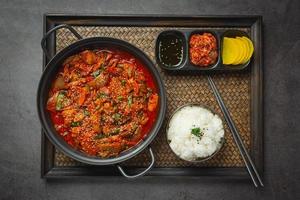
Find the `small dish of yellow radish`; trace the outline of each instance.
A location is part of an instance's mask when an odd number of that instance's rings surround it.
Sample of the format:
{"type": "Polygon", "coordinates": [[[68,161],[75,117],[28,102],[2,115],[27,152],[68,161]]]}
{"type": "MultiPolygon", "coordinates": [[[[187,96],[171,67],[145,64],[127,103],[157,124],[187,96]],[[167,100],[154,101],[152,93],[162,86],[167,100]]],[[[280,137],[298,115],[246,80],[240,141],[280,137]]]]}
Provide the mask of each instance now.
{"type": "Polygon", "coordinates": [[[245,64],[250,60],[252,56],[254,51],[254,47],[252,41],[246,36],[238,36],[234,37],[223,37],[222,60],[223,64],[226,65],[233,65],[233,66],[237,65],[241,65],[245,64]]]}

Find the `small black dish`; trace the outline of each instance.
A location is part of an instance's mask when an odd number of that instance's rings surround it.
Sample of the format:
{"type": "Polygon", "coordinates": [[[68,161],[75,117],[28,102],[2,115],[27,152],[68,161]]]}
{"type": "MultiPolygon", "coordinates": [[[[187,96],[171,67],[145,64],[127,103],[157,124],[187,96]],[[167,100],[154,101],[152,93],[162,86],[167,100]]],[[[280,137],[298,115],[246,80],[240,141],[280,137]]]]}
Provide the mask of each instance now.
{"type": "Polygon", "coordinates": [[[159,34],[156,41],[156,53],[155,51],[156,56],[156,60],[159,66],[164,69],[171,70],[177,70],[183,67],[185,63],[187,55],[187,45],[185,37],[182,32],[176,31],[171,30],[169,31],[165,31],[159,34]],[[171,46],[172,44],[172,48],[170,48],[171,46]],[[168,51],[170,52],[165,52],[168,51]],[[170,63],[173,62],[175,63],[170,63]]]}

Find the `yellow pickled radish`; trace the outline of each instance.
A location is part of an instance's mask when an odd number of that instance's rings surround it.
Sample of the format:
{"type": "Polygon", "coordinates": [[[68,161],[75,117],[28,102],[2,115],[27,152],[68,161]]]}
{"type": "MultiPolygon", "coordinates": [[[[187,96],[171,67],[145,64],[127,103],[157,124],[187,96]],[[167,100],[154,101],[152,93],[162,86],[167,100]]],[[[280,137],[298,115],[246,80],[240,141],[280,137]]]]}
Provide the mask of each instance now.
{"type": "Polygon", "coordinates": [[[248,37],[244,36],[240,37],[233,38],[225,37],[223,39],[223,47],[222,54],[223,64],[228,65],[238,65],[247,63],[250,59],[254,51],[254,47],[252,42],[248,37]]]}
{"type": "Polygon", "coordinates": [[[241,40],[242,40],[246,47],[246,56],[243,61],[242,64],[243,64],[249,61],[250,56],[251,58],[250,51],[250,45],[246,39],[242,37],[236,37],[241,40]]]}
{"type": "Polygon", "coordinates": [[[248,52],[248,44],[242,39],[238,37],[236,39],[240,41],[242,45],[241,47],[243,48],[243,55],[241,59],[240,59],[238,63],[241,64],[245,63],[247,62],[248,52]]]}
{"type": "Polygon", "coordinates": [[[254,47],[252,41],[247,37],[243,36],[242,38],[243,38],[247,41],[249,46],[250,46],[249,53],[249,57],[248,55],[247,61],[250,60],[251,57],[254,51],[254,47]]]}
{"type": "Polygon", "coordinates": [[[233,42],[237,44],[237,46],[239,57],[231,64],[236,65],[240,64],[240,63],[244,56],[244,51],[243,44],[240,40],[233,38],[232,37],[233,42]]]}
{"type": "Polygon", "coordinates": [[[235,62],[239,56],[239,52],[237,44],[230,38],[224,37],[223,42],[223,47],[222,54],[223,64],[229,65],[235,62]]]}

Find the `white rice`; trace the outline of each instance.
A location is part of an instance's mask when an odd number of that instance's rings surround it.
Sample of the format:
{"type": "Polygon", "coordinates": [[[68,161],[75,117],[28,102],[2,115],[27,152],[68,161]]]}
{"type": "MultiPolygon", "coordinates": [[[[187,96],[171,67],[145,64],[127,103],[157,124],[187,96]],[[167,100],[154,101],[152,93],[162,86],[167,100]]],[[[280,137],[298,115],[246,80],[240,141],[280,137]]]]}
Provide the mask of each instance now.
{"type": "Polygon", "coordinates": [[[223,126],[222,121],[219,116],[214,114],[209,110],[205,108],[195,105],[191,106],[190,105],[184,107],[174,114],[171,120],[170,119],[169,127],[167,131],[167,137],[170,143],[169,145],[176,155],[185,160],[191,161],[195,161],[196,159],[208,157],[221,148],[222,144],[221,141],[224,136],[224,130],[223,126]],[[200,128],[202,136],[197,136],[191,133],[193,128],[200,128]]]}

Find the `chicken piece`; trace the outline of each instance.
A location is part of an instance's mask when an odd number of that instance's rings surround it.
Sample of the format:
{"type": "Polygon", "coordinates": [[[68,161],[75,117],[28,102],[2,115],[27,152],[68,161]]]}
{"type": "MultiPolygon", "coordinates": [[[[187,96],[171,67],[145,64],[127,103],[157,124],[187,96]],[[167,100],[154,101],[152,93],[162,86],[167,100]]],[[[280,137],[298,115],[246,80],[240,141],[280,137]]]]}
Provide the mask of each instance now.
{"type": "Polygon", "coordinates": [[[84,52],[80,53],[80,55],[82,59],[86,64],[91,65],[96,63],[96,56],[94,52],[89,50],[85,50],[87,51],[82,51],[84,52]]]}
{"type": "Polygon", "coordinates": [[[75,69],[71,71],[70,74],[64,74],[64,80],[67,82],[72,81],[70,82],[75,81],[81,80],[80,79],[80,73],[78,69],[75,69]]]}
{"type": "Polygon", "coordinates": [[[141,136],[142,133],[142,129],[141,126],[139,126],[135,129],[134,133],[131,138],[132,141],[137,141],[141,138],[142,134],[141,136]]]}
{"type": "Polygon", "coordinates": [[[141,124],[144,125],[149,121],[149,118],[145,116],[144,116],[141,121],[141,124]]]}
{"type": "Polygon", "coordinates": [[[139,84],[132,78],[131,77],[128,81],[128,83],[129,83],[131,88],[133,88],[134,94],[137,95],[138,95],[140,88],[139,84]]]}
{"type": "Polygon", "coordinates": [[[148,110],[152,112],[153,111],[156,109],[158,102],[158,96],[157,94],[153,94],[149,97],[148,106],[148,110]]]}
{"type": "Polygon", "coordinates": [[[75,109],[66,109],[68,110],[63,110],[62,113],[63,119],[64,117],[64,121],[66,124],[70,124],[74,121],[74,117],[77,112],[77,110],[75,109]]]}
{"type": "Polygon", "coordinates": [[[100,88],[106,85],[108,81],[109,78],[107,74],[102,73],[93,80],[89,82],[88,83],[89,86],[91,87],[100,88]]]}
{"type": "Polygon", "coordinates": [[[134,68],[133,64],[128,63],[124,63],[124,67],[126,74],[127,77],[129,78],[133,77],[134,72],[134,68]]]}
{"type": "Polygon", "coordinates": [[[79,133],[83,130],[82,129],[81,127],[71,127],[71,132],[74,134],[71,134],[75,136],[75,137],[79,134],[81,134],[79,133]]]}
{"type": "Polygon", "coordinates": [[[81,106],[84,102],[86,98],[87,92],[88,89],[85,87],[84,87],[80,89],[79,99],[78,100],[78,104],[81,106]]]}
{"type": "Polygon", "coordinates": [[[93,69],[93,71],[95,71],[101,68],[102,67],[106,66],[105,65],[106,60],[108,52],[100,51],[102,52],[96,52],[96,54],[98,58],[96,64],[94,64],[93,69]]]}
{"type": "Polygon", "coordinates": [[[83,119],[85,116],[83,110],[80,110],[80,111],[76,113],[74,117],[74,121],[78,122],[79,121],[83,120],[83,119]]]}
{"type": "Polygon", "coordinates": [[[61,75],[59,75],[56,79],[53,86],[54,88],[59,90],[63,89],[67,88],[66,87],[63,76],[61,75]]]}
{"type": "Polygon", "coordinates": [[[80,78],[75,81],[69,82],[67,85],[66,83],[66,87],[71,87],[83,85],[85,82],[86,84],[86,78],[80,78]]]}
{"type": "Polygon", "coordinates": [[[101,131],[100,123],[99,122],[100,116],[98,114],[94,113],[90,116],[90,123],[92,126],[93,131],[97,133],[100,133],[101,131]]]}
{"type": "Polygon", "coordinates": [[[110,157],[118,155],[122,150],[124,145],[123,143],[117,142],[113,142],[115,143],[111,143],[99,144],[98,147],[98,149],[101,150],[97,153],[102,157],[110,157]]]}

